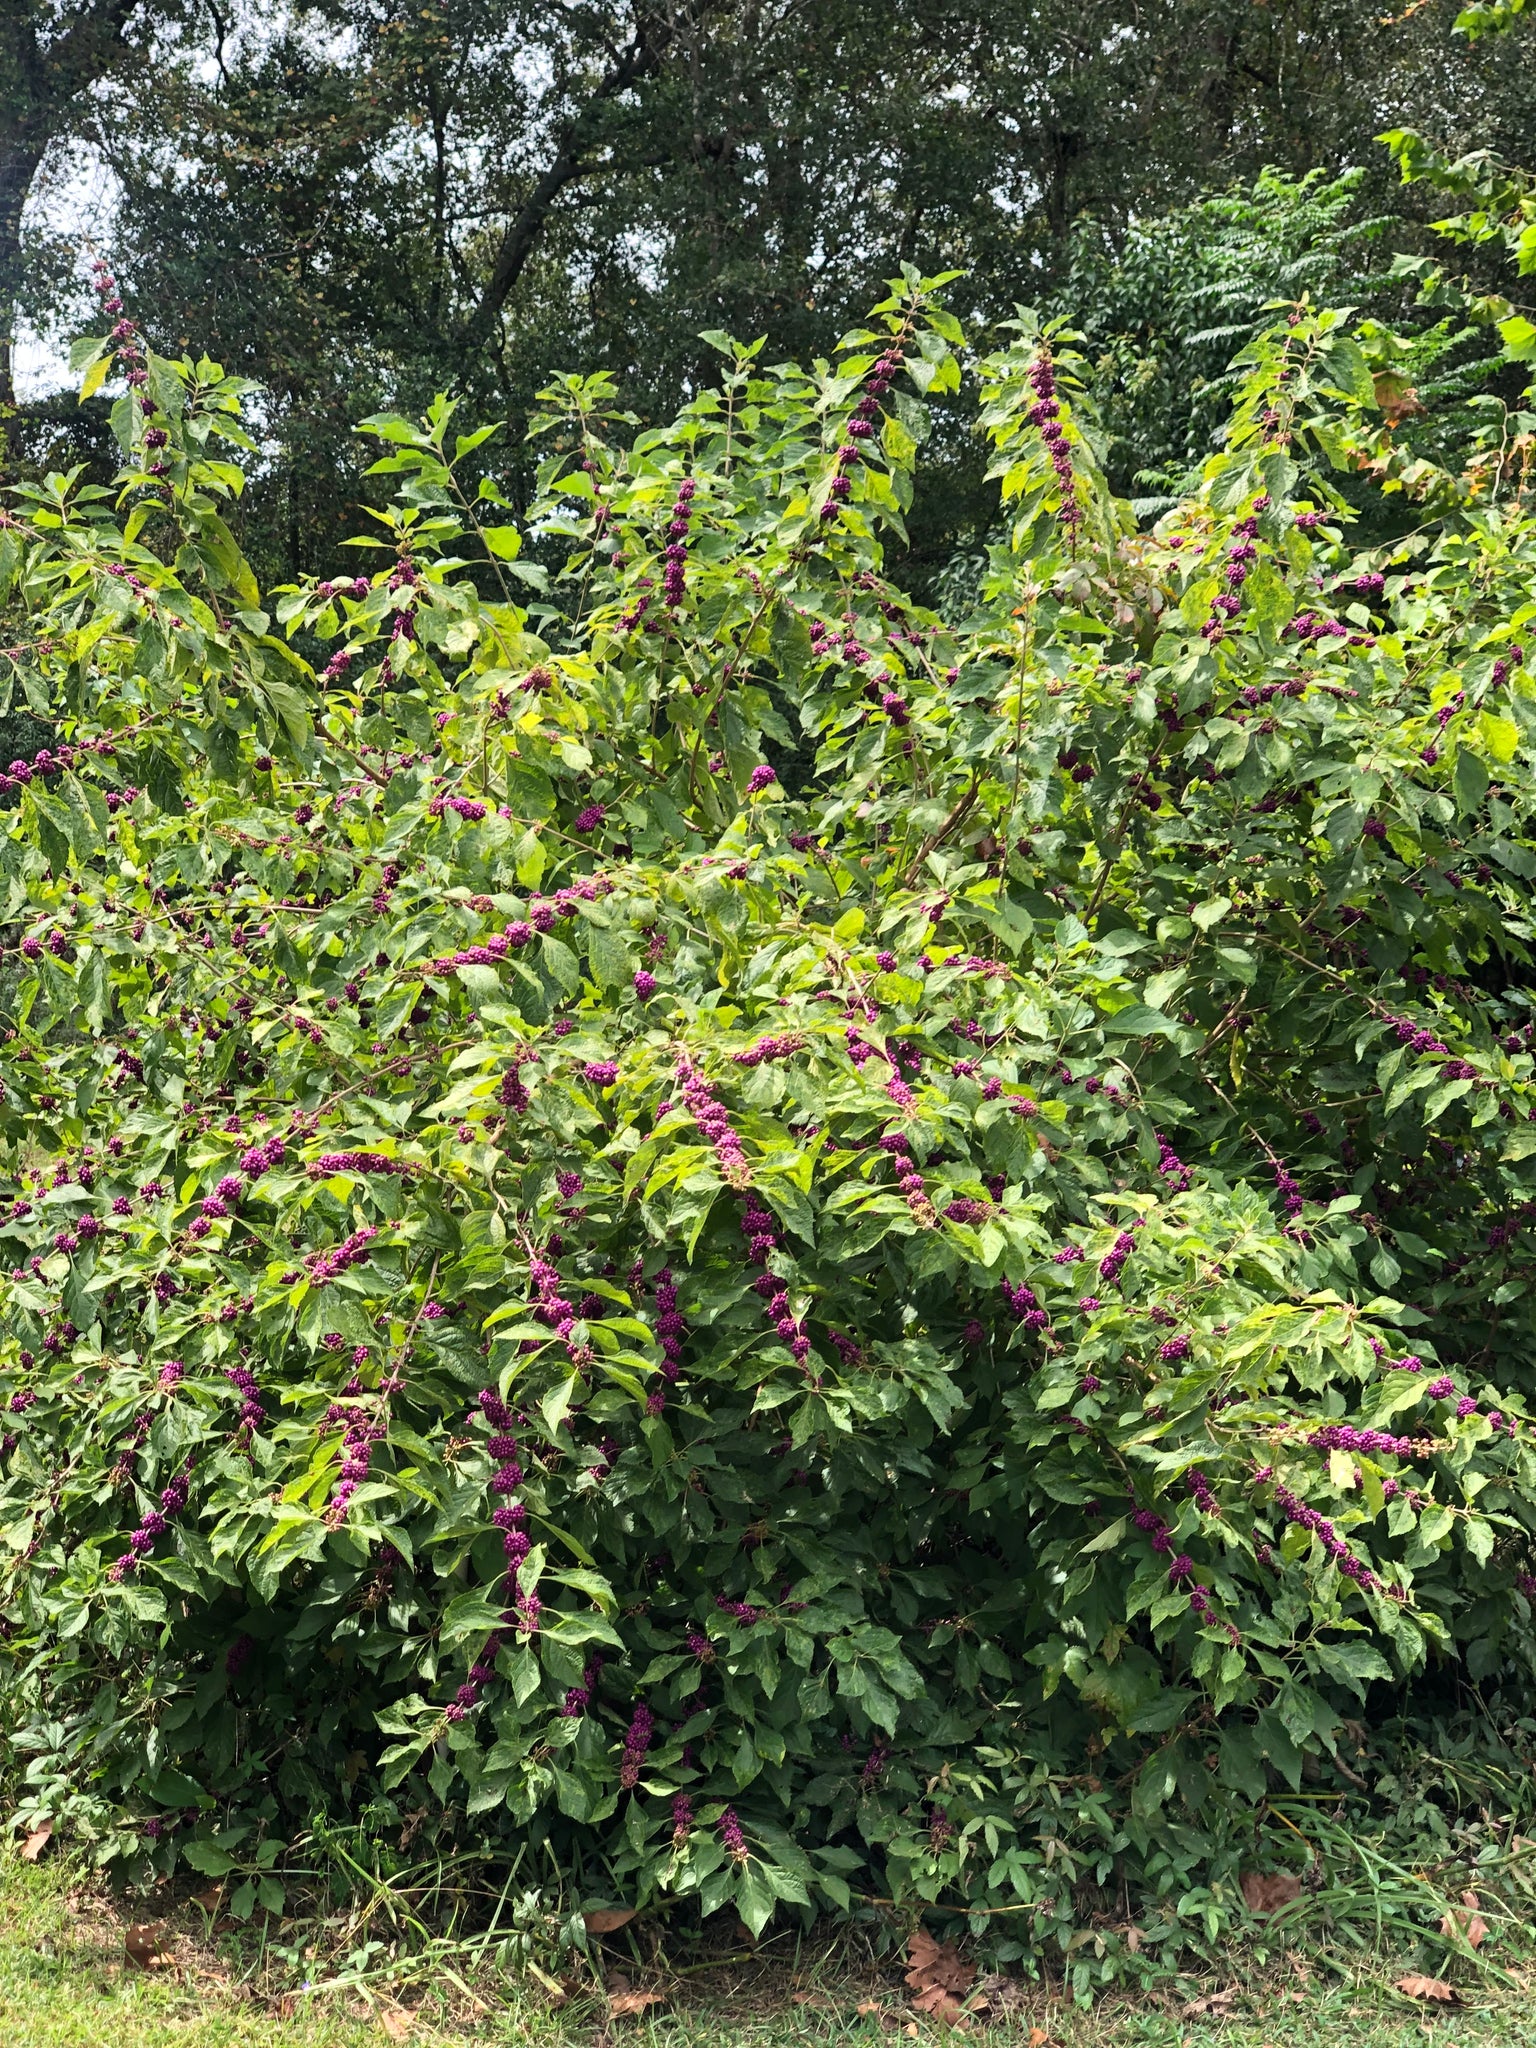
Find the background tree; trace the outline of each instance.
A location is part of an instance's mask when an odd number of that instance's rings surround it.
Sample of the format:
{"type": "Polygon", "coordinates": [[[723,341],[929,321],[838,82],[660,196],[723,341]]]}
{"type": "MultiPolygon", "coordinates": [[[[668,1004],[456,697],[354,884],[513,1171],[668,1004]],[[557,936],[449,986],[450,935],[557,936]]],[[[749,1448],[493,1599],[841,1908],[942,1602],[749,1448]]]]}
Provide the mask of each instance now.
{"type": "MultiPolygon", "coordinates": [[[[247,9],[188,17],[188,34],[160,29],[153,66],[103,71],[94,96],[72,101],[122,185],[117,255],[129,302],[169,347],[197,342],[266,389],[267,453],[237,521],[256,557],[274,575],[322,564],[362,486],[353,423],[378,403],[421,404],[441,386],[508,420],[500,483],[520,506],[531,485],[521,435],[550,364],[580,360],[614,375],[622,403],[646,421],[664,417],[711,373],[706,330],[765,336],[767,361],[825,351],[900,261],[966,270],[956,310],[981,335],[1023,300],[1080,307],[1092,340],[1124,373],[1106,386],[1122,484],[1143,468],[1168,478],[1221,414],[1221,398],[1193,401],[1226,361],[1221,331],[1190,353],[1189,334],[1254,324],[1269,286],[1288,291],[1309,236],[1418,208],[1374,138],[1386,126],[1419,126],[1453,153],[1481,147],[1517,160],[1536,146],[1534,91],[1506,41],[1453,36],[1450,0],[1386,23],[1341,0],[1275,7],[1239,3],[923,0],[895,12],[856,0],[691,0],[678,5],[441,0],[403,14],[379,0],[325,0],[271,22],[247,9]],[[1351,186],[1292,205],[1275,184],[1221,217],[1181,210],[1272,165],[1284,177],[1355,166],[1351,186]],[[1250,281],[1247,307],[1194,303],[1204,285],[1239,296],[1250,281]],[[1224,285],[1204,261],[1214,237],[1227,252],[1224,285]]],[[[946,489],[919,495],[910,572],[923,587],[960,544],[979,545],[988,512],[969,414],[940,409],[924,461],[945,471],[946,489]]]]}

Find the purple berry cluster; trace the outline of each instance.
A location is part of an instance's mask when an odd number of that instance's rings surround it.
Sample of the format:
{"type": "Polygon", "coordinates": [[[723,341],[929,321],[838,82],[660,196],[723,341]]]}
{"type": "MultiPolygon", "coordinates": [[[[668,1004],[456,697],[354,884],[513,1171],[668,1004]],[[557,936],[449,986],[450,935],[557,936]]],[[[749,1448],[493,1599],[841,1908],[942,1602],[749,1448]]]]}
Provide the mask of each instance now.
{"type": "Polygon", "coordinates": [[[689,537],[697,485],[693,478],[685,476],[680,482],[666,531],[666,545],[663,552],[663,600],[669,607],[681,605],[684,596],[689,537]]]}
{"type": "Polygon", "coordinates": [[[880,401],[889,392],[892,379],[904,361],[903,350],[893,342],[875,362],[865,389],[846,424],[844,439],[837,449],[832,476],[820,515],[823,520],[834,519],[852,496],[851,472],[855,464],[865,457],[865,444],[874,438],[881,408],[880,401]]]}
{"type": "Polygon", "coordinates": [[[479,1701],[485,1687],[495,1675],[495,1661],[502,1647],[503,1633],[498,1630],[490,1633],[474,1663],[470,1667],[465,1682],[458,1687],[454,1699],[444,1710],[445,1719],[454,1722],[463,1721],[479,1701]]]}
{"type": "Polygon", "coordinates": [[[1109,1252],[1100,1260],[1098,1270],[1100,1277],[1106,1284],[1117,1285],[1125,1262],[1135,1248],[1134,1229],[1140,1226],[1140,1218],[1132,1229],[1119,1232],[1109,1252]]]}
{"type": "Polygon", "coordinates": [[[1419,1454],[1422,1448],[1411,1439],[1368,1428],[1363,1429],[1341,1424],[1327,1424],[1310,1433],[1306,1440],[1311,1448],[1330,1452],[1335,1450],[1368,1454],[1387,1453],[1403,1457],[1411,1457],[1419,1454]]]}
{"type": "Polygon", "coordinates": [[[750,1183],[750,1169],[740,1140],[730,1123],[728,1114],[702,1073],[685,1053],[679,1059],[675,1070],[682,1094],[683,1105],[713,1149],[722,1177],[733,1187],[742,1188],[750,1183]]]}
{"type": "Polygon", "coordinates": [[[601,1653],[594,1653],[583,1670],[580,1683],[567,1689],[560,1711],[561,1717],[568,1719],[581,1719],[588,1710],[593,1693],[598,1683],[605,1661],[601,1653]]]}
{"type": "Polygon", "coordinates": [[[1164,1180],[1170,1194],[1186,1192],[1192,1184],[1192,1172],[1182,1161],[1165,1136],[1160,1132],[1154,1132],[1154,1137],[1159,1149],[1157,1171],[1164,1180]]]}
{"type": "Polygon", "coordinates": [[[1050,1316],[1041,1308],[1037,1295],[1027,1285],[1011,1283],[1005,1279],[1001,1284],[1004,1297],[1010,1309],[1026,1330],[1037,1332],[1048,1329],[1050,1316]]]}
{"type": "Polygon", "coordinates": [[[323,1153],[307,1166],[311,1178],[322,1178],[345,1172],[367,1175],[407,1177],[413,1170],[409,1162],[375,1152],[361,1150],[323,1153]]]}
{"type": "MultiPolygon", "coordinates": [[[[937,1219],[922,1176],[911,1153],[910,1143],[902,1133],[892,1131],[885,1134],[879,1142],[882,1149],[889,1153],[897,1173],[897,1184],[915,1221],[925,1228],[933,1227],[937,1219]]],[[[886,1087],[889,1094],[897,1087],[906,1088],[906,1084],[893,1077],[886,1087]]]]}
{"type": "Polygon", "coordinates": [[[1186,1475],[1186,1484],[1200,1513],[1213,1515],[1219,1513],[1219,1503],[1206,1475],[1200,1468],[1194,1467],[1186,1475]]]}
{"type": "MultiPolygon", "coordinates": [[[[253,1181],[282,1160],[286,1151],[282,1139],[274,1137],[243,1152],[239,1162],[242,1172],[253,1181]]],[[[147,1185],[144,1192],[148,1194],[147,1185]]]]}
{"type": "Polygon", "coordinates": [[[166,1532],[173,1518],[186,1507],[190,1490],[190,1477],[196,1460],[190,1455],[181,1470],[161,1493],[159,1508],[146,1513],[128,1539],[128,1548],[107,1571],[109,1579],[120,1583],[133,1574],[151,1551],[158,1537],[166,1532]]]}
{"type": "Polygon", "coordinates": [[[747,1048],[736,1052],[730,1056],[733,1063],[745,1067],[755,1067],[765,1062],[770,1062],[790,1057],[802,1050],[806,1043],[804,1035],[795,1031],[784,1034],[766,1036],[747,1048]]]}
{"type": "Polygon", "coordinates": [[[238,1418],[239,1427],[244,1430],[254,1430],[264,1421],[266,1413],[260,1387],[253,1373],[243,1363],[224,1368],[224,1375],[243,1399],[238,1418]]]}
{"type": "Polygon", "coordinates": [[[749,1262],[764,1269],[752,1286],[764,1303],[765,1311],[777,1334],[788,1346],[797,1363],[804,1368],[811,1355],[811,1344],[802,1325],[791,1314],[788,1291],[783,1281],[767,1270],[768,1258],[779,1246],[773,1216],[755,1197],[748,1197],[739,1228],[748,1242],[749,1262]]]}
{"type": "Polygon", "coordinates": [[[441,978],[451,973],[456,967],[474,965],[496,967],[502,963],[514,942],[505,932],[491,935],[484,945],[479,944],[460,949],[451,954],[437,957],[426,963],[420,971],[425,975],[441,978]]]}
{"type": "Polygon", "coordinates": [[[1394,1017],[1388,1019],[1399,1042],[1406,1045],[1410,1051],[1419,1054],[1445,1054],[1449,1049],[1432,1032],[1420,1026],[1412,1018],[1394,1017]]]}
{"type": "Polygon", "coordinates": [[[630,1726],[626,1734],[619,1775],[620,1789],[631,1790],[636,1788],[645,1756],[654,1738],[655,1726],[653,1715],[646,1703],[638,1702],[634,1709],[630,1726]]]}
{"type": "Polygon", "coordinates": [[[1075,549],[1083,518],[1083,509],[1078,495],[1069,439],[1061,421],[1053,360],[1048,345],[1041,344],[1028,371],[1028,381],[1036,396],[1027,416],[1030,424],[1036,427],[1060,485],[1061,497],[1058,519],[1069,547],[1075,549]]]}
{"type": "Polygon", "coordinates": [[[369,1247],[379,1234],[377,1227],[364,1225],[343,1240],[329,1251],[309,1253],[305,1256],[304,1264],[311,1287],[325,1287],[350,1268],[365,1263],[370,1255],[369,1247]]]}
{"type": "Polygon", "coordinates": [[[345,1410],[347,1423],[342,1440],[342,1457],[338,1483],[328,1504],[326,1518],[332,1528],[344,1524],[356,1489],[369,1475],[373,1446],[386,1436],[385,1424],[356,1410],[345,1410]]]}
{"type": "Polygon", "coordinates": [[[1354,1582],[1364,1591],[1379,1591],[1379,1580],[1354,1554],[1338,1535],[1332,1522],[1304,1503],[1284,1485],[1276,1485],[1274,1498],[1280,1511],[1287,1521],[1316,1535],[1326,1555],[1337,1567],[1343,1576],[1354,1582]]]}
{"type": "MultiPolygon", "coordinates": [[[[675,1385],[681,1375],[682,1343],[688,1332],[687,1323],[679,1311],[677,1291],[670,1267],[662,1267],[656,1278],[656,1334],[663,1354],[661,1373],[666,1382],[675,1385]]],[[[647,1411],[660,1414],[665,1403],[665,1395],[658,1389],[647,1398],[647,1411]]]]}
{"type": "Polygon", "coordinates": [[[762,1608],[754,1608],[750,1599],[727,1599],[726,1593],[716,1593],[715,1604],[722,1614],[728,1614],[734,1622],[741,1622],[742,1628],[756,1628],[764,1615],[762,1608]]]}
{"type": "Polygon", "coordinates": [[[1256,537],[1258,530],[1258,518],[1251,515],[1234,525],[1223,571],[1223,588],[1212,599],[1209,616],[1201,629],[1201,636],[1214,643],[1224,639],[1230,623],[1242,610],[1242,591],[1257,555],[1256,537]]]}

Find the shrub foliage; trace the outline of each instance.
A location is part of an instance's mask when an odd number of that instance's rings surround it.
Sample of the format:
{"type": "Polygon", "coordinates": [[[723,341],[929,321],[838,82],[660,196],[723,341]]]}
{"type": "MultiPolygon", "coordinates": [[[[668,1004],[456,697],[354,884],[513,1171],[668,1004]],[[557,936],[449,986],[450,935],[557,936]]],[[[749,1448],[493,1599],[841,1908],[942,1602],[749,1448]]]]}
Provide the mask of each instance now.
{"type": "Polygon", "coordinates": [[[1343,316],[1300,306],[1244,351],[1235,416],[1196,493],[1143,532],[1107,491],[1069,335],[1023,317],[977,375],[1007,533],[970,617],[919,610],[888,578],[933,395],[959,384],[961,337],[933,281],[908,275],[829,364],[772,366],[720,335],[721,379],[665,429],[631,434],[601,376],[550,387],[540,498],[514,522],[448,405],[369,421],[389,490],[343,575],[261,594],[223,521],[251,456],[239,384],[210,363],[154,358],[128,322],[80,352],[88,390],[125,373],[115,488],[56,475],[0,516],[13,699],[49,719],[52,742],[5,777],[3,1505],[3,1707],[29,1814],[54,1813],[131,1871],[234,1873],[238,1909],[280,1904],[284,1844],[318,1824],[385,1829],[428,1807],[463,1841],[520,1845],[620,1897],[733,1906],[750,1925],[875,1897],[1021,1912],[1020,1940],[1080,1949],[1096,1886],[1204,1865],[1209,1924],[1240,1908],[1230,1874],[1269,1790],[1350,1779],[1348,1723],[1403,1684],[1527,1682],[1532,1657],[1531,1221],[1536,1215],[1529,904],[1536,699],[1522,656],[1536,539],[1520,500],[1490,494],[1361,554],[1338,476],[1384,454],[1371,374],[1343,316]]]}

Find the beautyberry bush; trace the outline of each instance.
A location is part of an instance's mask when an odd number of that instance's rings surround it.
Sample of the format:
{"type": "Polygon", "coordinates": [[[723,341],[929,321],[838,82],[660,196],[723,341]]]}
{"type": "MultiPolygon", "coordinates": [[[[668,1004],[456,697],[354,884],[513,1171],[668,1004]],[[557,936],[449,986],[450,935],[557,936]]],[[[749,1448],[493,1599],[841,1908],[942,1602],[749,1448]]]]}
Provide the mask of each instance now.
{"type": "Polygon", "coordinates": [[[1110,495],[1070,333],[1022,315],[975,376],[1006,530],[972,615],[941,619],[889,579],[933,395],[960,385],[962,340],[934,281],[908,274],[830,362],[772,367],[720,335],[721,377],[668,427],[634,432],[601,375],[550,387],[538,500],[515,522],[449,405],[368,421],[387,495],[330,578],[259,592],[225,519],[252,454],[237,379],[152,353],[101,276],[110,335],[79,351],[88,389],[116,378],[117,483],[55,475],[0,513],[9,686],[52,736],[0,779],[5,943],[0,1682],[24,1815],[53,1813],[129,1874],[232,1873],[237,1911],[280,1904],[284,1848],[304,1829],[434,1810],[442,1835],[498,1853],[522,1844],[636,1902],[807,1915],[871,1897],[1020,1912],[1021,1942],[1118,1968],[1113,1939],[1084,1951],[1099,1887],[1129,1884],[1155,1941],[1182,1938],[1169,1872],[1199,1867],[1208,1928],[1242,1912],[1234,1874],[1271,1790],[1352,1782],[1345,1723],[1408,1688],[1531,1680],[1536,1032],[1530,959],[1533,521],[1521,502],[1480,499],[1363,554],[1349,527],[1385,430],[1345,316],[1297,305],[1244,352],[1235,416],[1196,493],[1143,531],[1110,495]]]}

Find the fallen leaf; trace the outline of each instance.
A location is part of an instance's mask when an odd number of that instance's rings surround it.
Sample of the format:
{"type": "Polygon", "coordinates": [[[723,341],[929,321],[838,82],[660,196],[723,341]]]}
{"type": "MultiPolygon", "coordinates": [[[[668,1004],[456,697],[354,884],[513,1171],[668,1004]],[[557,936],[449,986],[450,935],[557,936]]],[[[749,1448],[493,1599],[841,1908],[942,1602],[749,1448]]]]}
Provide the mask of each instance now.
{"type": "Polygon", "coordinates": [[[41,1855],[53,1833],[54,1824],[51,1818],[42,1820],[28,1835],[19,1853],[22,1860],[35,1863],[41,1855]]]}
{"type": "Polygon", "coordinates": [[[209,1915],[217,1913],[221,1905],[223,1894],[223,1886],[219,1883],[213,1883],[200,1892],[192,1894],[193,1902],[209,1915]]]}
{"type": "Polygon", "coordinates": [[[952,1994],[962,1994],[969,1989],[976,1976],[975,1967],[963,1959],[952,1945],[940,1943],[924,1929],[918,1928],[909,1939],[906,1983],[916,1992],[936,1987],[952,1994]]]}
{"type": "Polygon", "coordinates": [[[583,1914],[584,1925],[589,1934],[607,1934],[622,1928],[637,1917],[637,1909],[618,1908],[594,1909],[583,1914]]]}
{"type": "Polygon", "coordinates": [[[1269,1914],[1299,1897],[1301,1890],[1301,1879],[1290,1873],[1269,1873],[1249,1872],[1240,1877],[1240,1888],[1250,1911],[1259,1916],[1269,1914]]]}
{"type": "Polygon", "coordinates": [[[1127,1927],[1124,1933],[1125,1945],[1129,1953],[1134,1954],[1138,1953],[1146,1938],[1144,1931],[1137,1925],[1133,1925],[1127,1927]]]}
{"type": "Polygon", "coordinates": [[[146,1924],[130,1926],[125,1932],[125,1951],[130,1962],[141,1969],[164,1968],[174,1965],[174,1957],[164,1945],[161,1928],[146,1924]]]}
{"type": "Polygon", "coordinates": [[[1475,1951],[1486,1938],[1489,1930],[1486,1922],[1479,1913],[1480,1901],[1476,1891],[1468,1890],[1462,1894],[1462,1907],[1468,1910],[1451,1909],[1441,1918],[1440,1929],[1442,1935],[1454,1939],[1460,1934],[1475,1951]]]}
{"type": "Polygon", "coordinates": [[[817,1991],[802,1991],[791,1994],[791,2003],[801,2007],[821,2011],[835,2010],[834,2001],[825,1994],[817,1991]]]}
{"type": "Polygon", "coordinates": [[[1235,1987],[1221,1991],[1200,1996],[1192,2000],[1182,2008],[1181,2017],[1191,2018],[1209,2014],[1225,2016],[1237,1995],[1235,1987]]]}
{"type": "Polygon", "coordinates": [[[410,2016],[398,2008],[381,2008],[378,2016],[380,2026],[391,2041],[405,2041],[409,2038],[413,2030],[410,2016]]]}
{"type": "Polygon", "coordinates": [[[1413,1973],[1395,1980],[1394,1988],[1408,1997],[1422,2000],[1452,2003],[1457,2001],[1457,1994],[1452,1986],[1440,1980],[1413,1973]]]}
{"type": "Polygon", "coordinates": [[[629,1990],[609,1999],[609,2015],[616,2017],[629,2016],[644,2013],[651,2005],[665,2003],[665,1995],[657,1991],[647,1990],[635,1991],[629,1990]]]}
{"type": "Polygon", "coordinates": [[[953,1994],[941,1985],[931,1984],[915,1990],[912,1995],[911,2003],[915,2009],[937,2017],[946,2017],[961,2010],[960,2004],[953,1994]]]}

